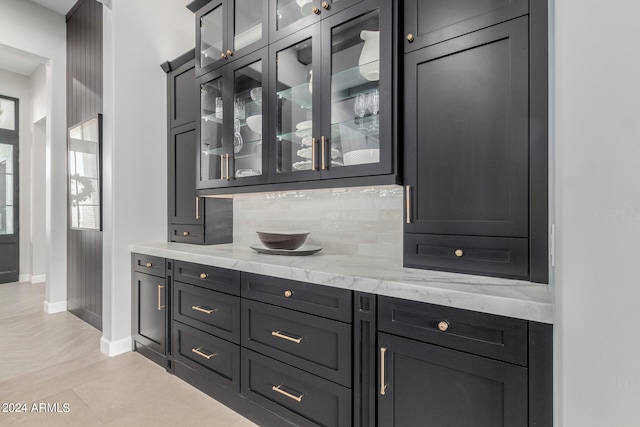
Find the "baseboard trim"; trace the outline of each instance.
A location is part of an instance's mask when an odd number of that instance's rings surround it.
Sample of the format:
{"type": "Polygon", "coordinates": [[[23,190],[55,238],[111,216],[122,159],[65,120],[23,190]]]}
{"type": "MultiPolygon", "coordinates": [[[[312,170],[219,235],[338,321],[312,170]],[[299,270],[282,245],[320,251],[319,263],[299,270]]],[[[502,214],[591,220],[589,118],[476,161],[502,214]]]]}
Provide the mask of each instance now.
{"type": "Polygon", "coordinates": [[[132,345],[131,337],[129,337],[113,342],[107,339],[103,336],[100,341],[100,349],[102,353],[112,357],[131,351],[132,345]]]}
{"type": "Polygon", "coordinates": [[[66,311],[67,309],[67,301],[52,302],[44,301],[44,312],[48,314],[52,314],[66,311]]]}
{"type": "Polygon", "coordinates": [[[31,276],[31,283],[42,283],[46,282],[46,275],[35,275],[31,276]]]}
{"type": "Polygon", "coordinates": [[[21,282],[30,282],[31,280],[31,275],[29,274],[20,274],[18,278],[18,281],[21,282]]]}

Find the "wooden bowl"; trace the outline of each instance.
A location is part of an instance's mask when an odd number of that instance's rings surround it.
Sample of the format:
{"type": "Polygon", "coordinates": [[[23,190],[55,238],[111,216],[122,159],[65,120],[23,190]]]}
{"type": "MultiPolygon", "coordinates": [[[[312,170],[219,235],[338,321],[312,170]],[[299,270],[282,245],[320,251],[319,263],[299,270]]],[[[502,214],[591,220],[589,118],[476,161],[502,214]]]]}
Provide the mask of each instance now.
{"type": "Polygon", "coordinates": [[[265,247],[272,249],[280,249],[293,250],[297,249],[304,244],[310,232],[306,230],[295,230],[293,231],[257,231],[260,240],[265,247]]]}

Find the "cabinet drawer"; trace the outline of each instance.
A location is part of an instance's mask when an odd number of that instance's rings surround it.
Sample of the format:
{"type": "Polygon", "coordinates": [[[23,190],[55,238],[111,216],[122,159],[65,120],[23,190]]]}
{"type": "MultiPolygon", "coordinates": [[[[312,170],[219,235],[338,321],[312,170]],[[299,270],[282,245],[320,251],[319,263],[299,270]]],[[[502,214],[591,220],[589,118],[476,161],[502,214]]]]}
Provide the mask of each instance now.
{"type": "Polygon", "coordinates": [[[175,275],[174,280],[234,295],[240,295],[240,272],[192,263],[180,261],[175,261],[174,265],[175,275]]]}
{"type": "Polygon", "coordinates": [[[527,14],[529,10],[528,0],[457,0],[453,2],[445,2],[438,0],[404,0],[404,34],[403,41],[406,52],[412,51],[490,26],[527,14]],[[411,33],[414,38],[410,41],[405,37],[411,33]]]}
{"type": "Polygon", "coordinates": [[[164,258],[140,254],[134,254],[134,269],[135,271],[160,277],[165,277],[165,260],[164,258]]]}
{"type": "Polygon", "coordinates": [[[240,334],[240,298],[226,294],[201,288],[175,281],[174,286],[174,310],[173,319],[219,337],[239,344],[240,334]]]}
{"type": "Polygon", "coordinates": [[[528,257],[529,252],[528,239],[524,238],[507,238],[419,234],[404,233],[404,265],[408,267],[425,268],[475,274],[521,279],[527,279],[529,270],[528,257]]]}
{"type": "Polygon", "coordinates": [[[242,393],[250,400],[285,418],[296,425],[305,427],[318,426],[351,426],[351,390],[290,366],[243,348],[242,353],[242,393]]]}
{"type": "Polygon", "coordinates": [[[234,391],[239,393],[240,355],[240,347],[226,341],[177,322],[173,322],[173,345],[175,362],[186,366],[213,381],[234,391]]]}
{"type": "Polygon", "coordinates": [[[176,224],[170,226],[170,237],[172,242],[188,243],[195,244],[204,244],[204,225],[174,225],[176,224]]]}
{"type": "Polygon", "coordinates": [[[348,290],[301,282],[247,273],[242,273],[242,297],[264,302],[308,313],[346,322],[351,322],[352,314],[352,292],[348,290]]]}
{"type": "Polygon", "coordinates": [[[256,302],[244,300],[242,304],[242,342],[244,346],[346,386],[351,386],[351,325],[256,302]]]}
{"type": "Polygon", "coordinates": [[[523,320],[412,301],[380,296],[378,302],[378,330],[459,350],[466,352],[520,365],[527,366],[527,353],[528,343],[527,322],[523,320]],[[447,328],[442,332],[439,327],[447,328]]]}

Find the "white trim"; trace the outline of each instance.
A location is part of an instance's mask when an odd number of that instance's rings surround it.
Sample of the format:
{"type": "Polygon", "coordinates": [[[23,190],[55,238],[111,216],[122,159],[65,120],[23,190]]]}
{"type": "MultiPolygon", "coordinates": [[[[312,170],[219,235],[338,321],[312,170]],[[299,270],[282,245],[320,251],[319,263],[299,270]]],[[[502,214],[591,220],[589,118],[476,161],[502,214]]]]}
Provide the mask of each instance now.
{"type": "Polygon", "coordinates": [[[52,302],[44,301],[44,312],[48,314],[52,314],[66,311],[67,309],[67,301],[52,302]]]}
{"type": "Polygon", "coordinates": [[[113,342],[110,341],[103,336],[100,341],[100,349],[102,353],[112,357],[131,351],[131,347],[132,343],[131,337],[127,337],[123,339],[113,342]]]}
{"type": "Polygon", "coordinates": [[[42,275],[35,275],[31,276],[31,283],[45,283],[46,281],[46,275],[44,274],[42,275]]]}
{"type": "Polygon", "coordinates": [[[29,274],[20,274],[18,280],[18,282],[30,282],[31,280],[31,275],[29,274]]]}

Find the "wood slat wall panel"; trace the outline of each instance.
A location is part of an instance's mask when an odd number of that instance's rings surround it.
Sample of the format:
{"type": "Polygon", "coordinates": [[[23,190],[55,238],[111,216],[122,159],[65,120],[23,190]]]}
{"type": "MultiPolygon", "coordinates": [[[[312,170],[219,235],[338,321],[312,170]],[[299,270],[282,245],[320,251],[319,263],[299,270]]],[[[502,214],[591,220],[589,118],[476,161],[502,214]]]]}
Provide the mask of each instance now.
{"type": "MultiPolygon", "coordinates": [[[[70,127],[95,115],[102,112],[103,87],[102,82],[102,5],[94,0],[79,0],[67,17],[67,126],[70,127]]],[[[67,288],[68,310],[98,329],[102,329],[102,233],[98,231],[78,230],[68,229],[68,250],[67,261],[68,279],[67,288]]]]}

